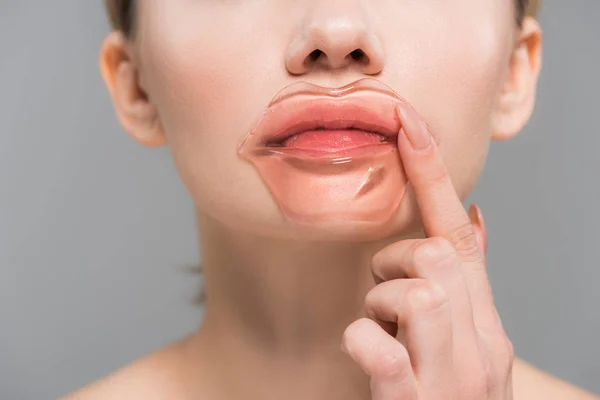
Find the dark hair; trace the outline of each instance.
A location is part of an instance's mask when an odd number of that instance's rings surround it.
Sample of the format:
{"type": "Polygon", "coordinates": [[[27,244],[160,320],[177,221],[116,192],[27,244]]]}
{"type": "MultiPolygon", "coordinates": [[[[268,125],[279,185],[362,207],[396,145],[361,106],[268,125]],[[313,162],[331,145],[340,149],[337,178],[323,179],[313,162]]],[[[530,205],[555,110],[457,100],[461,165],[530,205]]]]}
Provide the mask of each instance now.
{"type": "MultiPolygon", "coordinates": [[[[131,37],[135,31],[135,0],[105,0],[105,5],[108,13],[112,28],[117,30],[121,30],[127,37],[131,37]]],[[[517,24],[520,24],[525,16],[535,16],[538,12],[540,0],[515,0],[517,24]]]]}
{"type": "Polygon", "coordinates": [[[134,33],[135,17],[135,0],[105,0],[105,5],[111,25],[113,29],[123,31],[126,36],[130,37],[134,33]]]}

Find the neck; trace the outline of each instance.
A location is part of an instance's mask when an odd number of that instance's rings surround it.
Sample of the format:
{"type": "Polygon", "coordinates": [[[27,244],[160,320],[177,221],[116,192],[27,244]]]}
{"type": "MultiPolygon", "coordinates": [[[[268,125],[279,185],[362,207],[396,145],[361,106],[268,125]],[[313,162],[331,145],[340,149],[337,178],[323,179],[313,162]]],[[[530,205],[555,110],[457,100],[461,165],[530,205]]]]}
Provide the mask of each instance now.
{"type": "MultiPolygon", "coordinates": [[[[375,285],[370,268],[372,256],[390,241],[365,243],[291,241],[250,235],[232,230],[199,214],[199,226],[206,298],[204,322],[199,335],[206,358],[220,361],[231,382],[249,379],[253,382],[270,382],[267,392],[275,390],[273,379],[282,384],[288,398],[291,389],[298,389],[298,398],[369,398],[368,381],[349,357],[340,350],[342,334],[349,324],[362,316],[365,295],[375,285]]],[[[270,398],[264,393],[256,393],[257,398],[270,398]]]]}

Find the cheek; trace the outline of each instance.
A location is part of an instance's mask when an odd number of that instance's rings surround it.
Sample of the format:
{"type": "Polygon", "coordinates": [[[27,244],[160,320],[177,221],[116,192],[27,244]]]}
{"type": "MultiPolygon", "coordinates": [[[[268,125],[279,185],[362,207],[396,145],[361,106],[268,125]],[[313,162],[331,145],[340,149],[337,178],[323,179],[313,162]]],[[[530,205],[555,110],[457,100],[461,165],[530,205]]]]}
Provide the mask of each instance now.
{"type": "MultiPolygon", "coordinates": [[[[274,94],[289,82],[284,76],[283,54],[293,32],[289,28],[275,25],[282,19],[258,9],[247,13],[224,26],[222,21],[230,21],[232,16],[224,11],[226,7],[168,15],[179,11],[164,6],[163,16],[147,23],[152,29],[141,32],[142,79],[152,100],[157,106],[180,175],[198,207],[212,216],[242,229],[244,221],[253,230],[277,226],[281,217],[271,196],[252,166],[239,158],[237,148],[274,94]]],[[[508,19],[493,16],[464,18],[469,23],[459,23],[447,16],[458,13],[450,4],[437,11],[439,18],[426,16],[432,11],[423,7],[423,15],[409,19],[416,14],[388,13],[376,26],[388,45],[385,71],[378,78],[391,86],[416,107],[441,140],[442,150],[460,196],[465,198],[480,174],[487,152],[493,106],[502,83],[508,61],[510,35],[508,19]]],[[[204,8],[211,7],[210,3],[202,3],[204,8]]],[[[492,3],[476,0],[476,4],[492,3]]],[[[472,12],[494,11],[478,9],[472,12]]]]}
{"type": "MultiPolygon", "coordinates": [[[[491,122],[498,94],[502,86],[508,57],[501,43],[488,43],[480,37],[462,41],[460,46],[448,44],[446,53],[439,49],[442,55],[438,61],[444,67],[439,76],[437,95],[432,95],[433,102],[439,113],[439,121],[431,125],[439,133],[442,141],[440,145],[460,197],[465,198],[474,186],[483,168],[488,151],[491,135],[491,122]]],[[[459,43],[459,38],[454,38],[455,43],[459,43]]]]}
{"type": "MultiPolygon", "coordinates": [[[[266,207],[272,200],[266,188],[261,184],[253,167],[238,156],[237,149],[275,92],[265,89],[271,87],[277,91],[276,68],[281,68],[278,63],[268,61],[260,50],[252,51],[262,39],[256,35],[249,37],[246,29],[238,24],[224,32],[218,17],[208,19],[200,17],[192,24],[181,23],[171,26],[154,25],[152,32],[144,32],[146,46],[141,48],[143,70],[151,98],[158,108],[174,159],[182,180],[199,208],[220,219],[229,218],[236,224],[251,215],[258,220],[268,221],[278,217],[275,206],[266,207]]],[[[171,20],[182,21],[180,16],[171,20]]]]}
{"type": "MultiPolygon", "coordinates": [[[[395,51],[391,62],[400,67],[392,72],[390,80],[396,82],[399,93],[412,103],[439,138],[442,151],[459,195],[464,199],[476,183],[486,158],[491,134],[491,123],[495,105],[504,81],[510,55],[511,25],[500,18],[495,19],[500,21],[490,25],[494,18],[485,19],[486,24],[475,18],[459,25],[446,18],[421,28],[421,35],[399,32],[399,37],[408,37],[400,45],[399,51],[395,51]]],[[[409,29],[420,29],[413,26],[409,29]]]]}

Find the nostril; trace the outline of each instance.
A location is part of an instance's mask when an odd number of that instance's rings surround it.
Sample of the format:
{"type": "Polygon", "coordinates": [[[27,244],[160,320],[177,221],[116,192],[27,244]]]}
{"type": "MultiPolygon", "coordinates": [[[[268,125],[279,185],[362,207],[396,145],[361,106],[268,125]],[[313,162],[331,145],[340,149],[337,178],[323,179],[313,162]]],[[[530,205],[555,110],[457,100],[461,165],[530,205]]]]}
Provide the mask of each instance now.
{"type": "Polygon", "coordinates": [[[349,54],[351,55],[352,59],[357,60],[361,60],[366,57],[365,53],[361,50],[359,49],[357,49],[353,51],[349,54]]]}
{"type": "MultiPolygon", "coordinates": [[[[369,59],[367,55],[363,50],[359,49],[355,49],[346,56],[346,60],[348,56],[353,60],[362,63],[368,63],[369,59]]],[[[310,60],[310,62],[316,62],[326,53],[319,49],[314,49],[308,56],[306,61],[310,60]]]]}
{"type": "Polygon", "coordinates": [[[309,56],[312,61],[315,61],[321,56],[322,52],[322,51],[318,49],[313,51],[312,51],[309,56]]]}

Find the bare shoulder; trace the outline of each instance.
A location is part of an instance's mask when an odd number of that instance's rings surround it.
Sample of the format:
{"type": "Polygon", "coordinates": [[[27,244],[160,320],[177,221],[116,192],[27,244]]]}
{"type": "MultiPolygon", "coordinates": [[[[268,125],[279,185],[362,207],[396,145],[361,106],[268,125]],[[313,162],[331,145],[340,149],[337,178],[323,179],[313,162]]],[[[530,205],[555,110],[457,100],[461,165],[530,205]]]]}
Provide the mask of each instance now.
{"type": "Polygon", "coordinates": [[[513,377],[514,396],[515,400],[600,400],[600,398],[573,385],[565,381],[552,376],[538,369],[522,360],[518,359],[514,362],[513,377]]]}
{"type": "MultiPolygon", "coordinates": [[[[181,384],[183,373],[181,366],[181,349],[185,341],[181,341],[142,358],[104,378],[60,399],[61,400],[98,400],[117,399],[140,400],[185,399],[189,397],[181,384]]],[[[552,376],[519,359],[514,362],[513,376],[514,396],[515,400],[600,400],[600,398],[567,382],[552,376]]]]}
{"type": "Polygon", "coordinates": [[[181,348],[183,341],[168,346],[142,358],[120,369],[108,376],[64,397],[59,400],[96,400],[117,399],[140,400],[185,399],[181,383],[181,348]]]}

